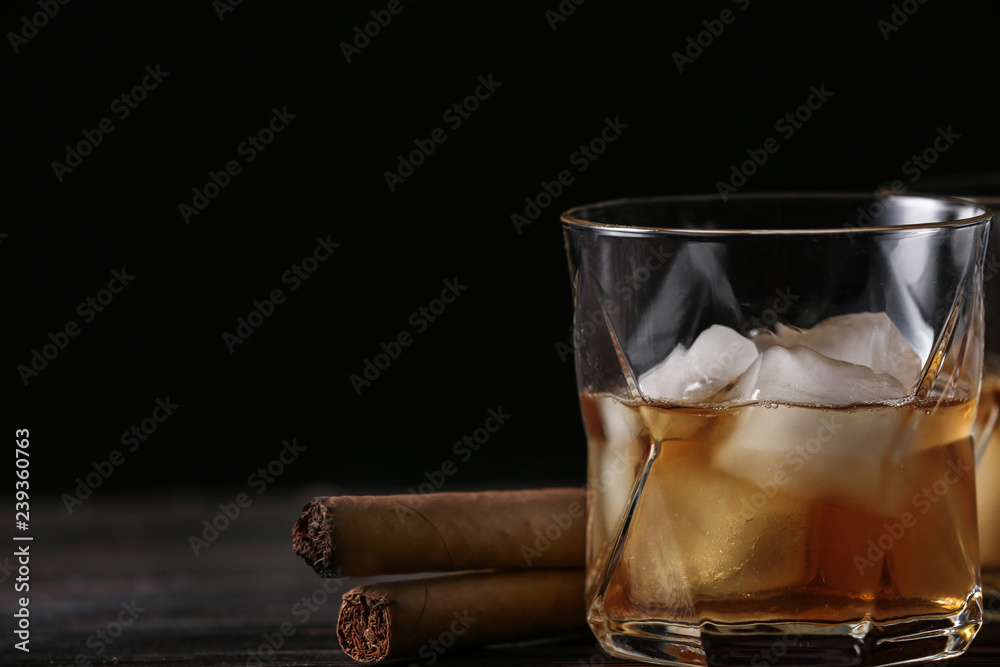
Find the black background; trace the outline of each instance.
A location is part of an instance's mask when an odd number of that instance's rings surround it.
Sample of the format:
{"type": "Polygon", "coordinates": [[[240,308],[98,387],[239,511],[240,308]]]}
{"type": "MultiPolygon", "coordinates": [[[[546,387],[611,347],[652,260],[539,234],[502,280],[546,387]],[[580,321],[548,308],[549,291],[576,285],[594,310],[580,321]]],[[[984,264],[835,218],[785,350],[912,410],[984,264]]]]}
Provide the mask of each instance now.
{"type": "MultiPolygon", "coordinates": [[[[587,0],[553,28],[546,14],[560,2],[494,4],[409,2],[348,63],[341,48],[388,3],[281,4],[245,1],[221,15],[213,2],[111,5],[76,1],[66,4],[17,51],[3,43],[7,214],[0,221],[6,430],[31,429],[32,479],[56,499],[118,448],[125,459],[95,493],[215,486],[241,488],[293,438],[307,449],[274,483],[401,491],[416,487],[450,458],[457,465],[443,489],[584,482],[585,452],[572,363],[555,346],[569,341],[571,297],[558,213],[570,206],[624,196],[710,192],[770,136],[781,145],[741,191],[797,190],[868,191],[894,178],[919,191],[906,164],[949,128],[960,136],[922,177],[996,169],[996,6],[905,2],[913,14],[886,38],[878,23],[894,13],[892,3],[675,3],[656,9],[587,0]],[[223,339],[259,300],[281,287],[288,299],[231,354],[223,339]],[[168,397],[181,407],[135,452],[124,451],[120,434],[150,415],[155,399],[168,397]],[[244,168],[188,225],[177,209],[233,158],[244,168]],[[448,138],[392,192],[383,174],[440,126],[448,138]],[[107,116],[117,128],[59,182],[51,166],[107,116]],[[82,331],[25,386],[18,369],[72,319],[82,331]],[[113,270],[124,268],[136,278],[91,322],[84,325],[76,305],[106,286],[113,270]],[[511,218],[566,168],[575,178],[533,224],[516,229],[511,218]],[[359,395],[349,380],[404,330],[414,341],[359,395]],[[318,235],[341,245],[295,292],[282,282],[282,274],[312,252],[318,235]],[[124,121],[114,116],[110,103],[142,81],[147,65],[170,73],[124,121]],[[512,416],[467,462],[454,456],[452,444],[482,426],[491,407],[512,416]],[[296,116],[250,164],[236,147],[267,124],[275,107],[296,116]],[[442,113],[474,92],[481,75],[501,84],[456,130],[443,121],[442,113]],[[581,174],[569,156],[599,135],[608,117],[628,126],[581,174]],[[833,94],[789,139],[775,131],[775,122],[807,101],[813,85],[833,94]],[[409,316],[439,296],[447,279],[468,287],[420,334],[409,316]],[[726,8],[736,17],[679,72],[674,58],[726,8]]],[[[39,5],[21,0],[4,4],[0,29],[16,32],[39,5]]]]}

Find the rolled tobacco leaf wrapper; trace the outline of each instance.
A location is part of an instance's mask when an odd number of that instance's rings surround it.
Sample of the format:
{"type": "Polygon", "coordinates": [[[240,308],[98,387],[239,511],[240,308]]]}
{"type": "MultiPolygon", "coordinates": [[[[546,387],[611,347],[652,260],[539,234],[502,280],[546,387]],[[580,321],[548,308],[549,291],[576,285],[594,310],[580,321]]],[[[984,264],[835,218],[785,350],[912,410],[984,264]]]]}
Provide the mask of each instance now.
{"type": "Polygon", "coordinates": [[[371,496],[318,497],[306,506],[293,528],[293,550],[322,576],[346,575],[353,576],[431,572],[452,572],[464,570],[583,567],[585,556],[585,492],[577,487],[530,490],[371,496]]]}
{"type": "Polygon", "coordinates": [[[424,658],[438,657],[453,647],[469,647],[523,640],[586,628],[583,569],[532,570],[462,573],[365,585],[344,593],[338,621],[338,640],[345,653],[354,660],[368,663],[412,655],[424,658]]]}

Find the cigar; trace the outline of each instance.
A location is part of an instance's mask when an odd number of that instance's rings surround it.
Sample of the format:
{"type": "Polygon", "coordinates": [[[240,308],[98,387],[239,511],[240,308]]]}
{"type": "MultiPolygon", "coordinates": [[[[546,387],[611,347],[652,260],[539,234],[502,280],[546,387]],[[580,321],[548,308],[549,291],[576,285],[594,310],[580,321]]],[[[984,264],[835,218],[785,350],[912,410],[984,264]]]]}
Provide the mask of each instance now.
{"type": "Polygon", "coordinates": [[[466,648],[553,635],[586,628],[583,569],[546,570],[538,569],[503,572],[462,573],[366,585],[343,594],[337,627],[338,641],[347,655],[356,661],[370,663],[417,654],[425,658],[438,657],[453,646],[466,648]]]}
{"type": "Polygon", "coordinates": [[[522,569],[532,567],[561,568],[583,567],[585,556],[585,492],[578,488],[415,495],[317,497],[305,507],[293,528],[293,550],[322,576],[346,575],[353,576],[496,569],[522,569]]]}

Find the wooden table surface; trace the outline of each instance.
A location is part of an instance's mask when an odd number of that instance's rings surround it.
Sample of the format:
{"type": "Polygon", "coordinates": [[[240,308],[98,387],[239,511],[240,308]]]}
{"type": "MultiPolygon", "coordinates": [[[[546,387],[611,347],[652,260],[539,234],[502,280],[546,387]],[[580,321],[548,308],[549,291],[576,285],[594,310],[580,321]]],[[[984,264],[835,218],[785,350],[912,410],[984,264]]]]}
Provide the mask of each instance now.
{"type": "MultiPolygon", "coordinates": [[[[203,532],[202,521],[218,514],[218,503],[232,501],[234,494],[197,492],[143,497],[115,497],[98,493],[69,515],[61,503],[32,507],[30,578],[30,654],[14,649],[12,614],[16,608],[14,582],[1,571],[0,665],[149,665],[197,667],[211,665],[358,665],[339,651],[334,630],[341,592],[365,580],[350,580],[306,618],[300,601],[325,585],[290,549],[290,528],[304,502],[327,491],[312,488],[289,492],[269,489],[196,555],[188,539],[203,532]],[[280,633],[281,624],[290,622],[287,638],[280,633]],[[129,621],[119,632],[118,620],[129,621]]],[[[437,665],[624,665],[633,663],[609,658],[597,650],[593,637],[583,633],[546,642],[444,654],[437,665]]],[[[947,664],[1000,665],[1000,622],[986,623],[969,654],[947,664]]],[[[13,561],[13,547],[0,551],[0,567],[13,561]]],[[[423,659],[393,663],[426,665],[423,659]]]]}

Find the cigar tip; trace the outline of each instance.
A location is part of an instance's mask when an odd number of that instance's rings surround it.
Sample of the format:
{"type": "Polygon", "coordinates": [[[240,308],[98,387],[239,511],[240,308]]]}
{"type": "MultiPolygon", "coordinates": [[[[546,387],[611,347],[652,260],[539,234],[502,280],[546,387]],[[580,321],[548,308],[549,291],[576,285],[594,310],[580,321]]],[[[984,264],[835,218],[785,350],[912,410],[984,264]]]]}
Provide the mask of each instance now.
{"type": "Polygon", "coordinates": [[[388,606],[385,598],[366,594],[356,589],[344,595],[338,618],[337,630],[338,642],[346,654],[354,660],[367,663],[380,662],[388,658],[390,641],[390,624],[388,606]]]}
{"type": "Polygon", "coordinates": [[[311,502],[305,505],[300,516],[296,521],[292,530],[292,541],[293,551],[302,558],[319,574],[324,577],[329,577],[333,575],[330,559],[332,552],[332,538],[327,515],[328,511],[320,498],[314,498],[311,502]]]}

